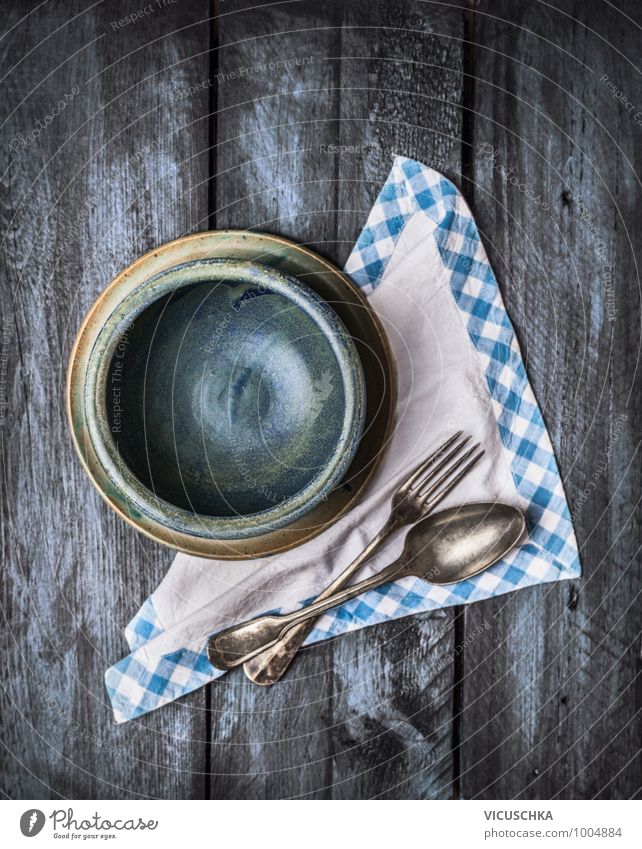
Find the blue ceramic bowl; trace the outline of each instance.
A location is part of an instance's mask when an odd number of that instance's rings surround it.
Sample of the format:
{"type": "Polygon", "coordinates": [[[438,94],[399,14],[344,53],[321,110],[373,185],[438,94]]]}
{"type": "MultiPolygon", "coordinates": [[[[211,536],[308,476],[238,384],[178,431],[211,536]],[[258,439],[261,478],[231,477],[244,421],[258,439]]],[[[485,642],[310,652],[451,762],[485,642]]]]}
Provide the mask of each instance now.
{"type": "Polygon", "coordinates": [[[177,533],[231,540],[254,536],[288,525],[328,496],[350,466],[361,437],[365,406],[364,378],[356,348],[336,314],[317,294],[294,278],[263,265],[242,260],[214,259],[188,262],[157,274],[130,293],[104,323],[89,358],[87,392],[99,402],[88,428],[101,461],[129,509],[151,515],[177,533]]]}

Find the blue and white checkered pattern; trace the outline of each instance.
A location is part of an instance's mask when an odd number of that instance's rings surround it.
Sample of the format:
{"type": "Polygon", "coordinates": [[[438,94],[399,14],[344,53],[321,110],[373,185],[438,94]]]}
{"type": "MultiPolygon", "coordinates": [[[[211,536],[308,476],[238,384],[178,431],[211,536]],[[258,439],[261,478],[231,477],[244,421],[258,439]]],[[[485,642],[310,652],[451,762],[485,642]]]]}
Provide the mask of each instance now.
{"type": "MultiPolygon", "coordinates": [[[[481,600],[535,584],[576,577],[581,573],[578,552],[570,515],[550,441],[537,403],[529,384],[517,342],[471,212],[456,187],[437,172],[410,159],[398,156],[345,268],[366,294],[378,286],[399,236],[411,216],[422,211],[431,222],[444,266],[449,270],[453,295],[466,320],[470,340],[480,355],[503,446],[508,453],[516,489],[529,505],[527,512],[530,533],[528,541],[488,571],[456,585],[438,587],[409,577],[369,592],[321,616],[306,642],[311,643],[413,613],[481,600]]],[[[106,671],[106,684],[117,722],[134,719],[225,674],[210,666],[204,651],[180,650],[154,661],[153,668],[141,656],[141,646],[161,632],[151,599],[147,600],[125,631],[132,653],[106,671]]]]}

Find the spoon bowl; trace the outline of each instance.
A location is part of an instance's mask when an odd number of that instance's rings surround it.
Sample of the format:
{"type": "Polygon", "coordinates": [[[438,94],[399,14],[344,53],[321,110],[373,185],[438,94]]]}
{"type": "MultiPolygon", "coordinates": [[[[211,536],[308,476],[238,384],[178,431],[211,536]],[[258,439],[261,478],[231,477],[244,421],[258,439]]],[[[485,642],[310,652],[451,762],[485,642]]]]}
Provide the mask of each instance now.
{"type": "Polygon", "coordinates": [[[525,528],[524,514],[516,508],[505,504],[479,502],[448,509],[431,515],[413,527],[407,535],[402,555],[396,562],[395,580],[408,576],[414,576],[429,583],[441,585],[455,583],[472,577],[489,567],[507,553],[521,536],[525,528]]]}

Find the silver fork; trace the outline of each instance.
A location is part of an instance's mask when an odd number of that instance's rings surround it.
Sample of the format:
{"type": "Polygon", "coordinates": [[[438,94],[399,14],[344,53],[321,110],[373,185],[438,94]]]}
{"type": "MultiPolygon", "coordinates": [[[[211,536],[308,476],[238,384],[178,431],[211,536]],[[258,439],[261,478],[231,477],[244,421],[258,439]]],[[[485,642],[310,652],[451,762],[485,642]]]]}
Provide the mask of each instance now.
{"type": "MultiPolygon", "coordinates": [[[[458,456],[471,439],[460,431],[449,438],[434,452],[398,487],[393,496],[390,514],[384,526],[357,558],[318,596],[317,600],[328,598],[344,587],[361,567],[384,543],[390,536],[402,527],[415,523],[429,514],[472,468],[485,452],[477,442],[462,455],[458,456]]],[[[289,666],[314,624],[314,620],[307,620],[289,629],[284,637],[268,649],[246,661],[243,668],[248,678],[258,684],[268,686],[280,679],[289,666]]]]}

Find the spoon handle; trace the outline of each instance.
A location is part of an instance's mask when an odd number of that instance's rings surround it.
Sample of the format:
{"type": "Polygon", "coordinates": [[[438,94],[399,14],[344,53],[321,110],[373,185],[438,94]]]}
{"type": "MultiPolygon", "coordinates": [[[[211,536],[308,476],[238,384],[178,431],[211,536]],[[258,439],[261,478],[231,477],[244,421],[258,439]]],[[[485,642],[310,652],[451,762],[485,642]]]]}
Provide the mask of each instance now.
{"type": "Polygon", "coordinates": [[[262,616],[214,635],[210,640],[208,646],[208,657],[213,666],[220,669],[230,669],[240,665],[280,640],[291,628],[365,592],[389,582],[394,579],[404,566],[406,560],[402,557],[373,576],[336,593],[330,597],[317,600],[304,608],[289,614],[262,616]]]}
{"type": "MultiPolygon", "coordinates": [[[[287,629],[287,633],[263,652],[261,652],[245,662],[244,671],[247,677],[255,683],[264,686],[268,686],[280,680],[314,626],[314,619],[307,619],[297,625],[287,629]]],[[[397,525],[389,520],[377,535],[366,547],[314,601],[319,601],[332,596],[339,590],[343,589],[348,581],[355,575],[365,561],[373,555],[396,529],[397,525]]]]}

